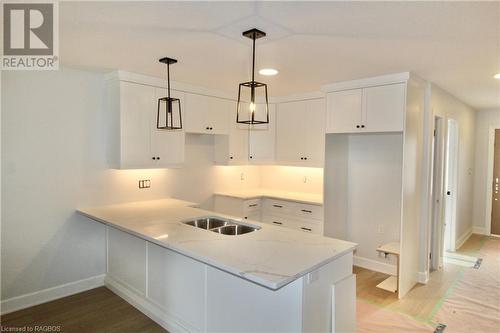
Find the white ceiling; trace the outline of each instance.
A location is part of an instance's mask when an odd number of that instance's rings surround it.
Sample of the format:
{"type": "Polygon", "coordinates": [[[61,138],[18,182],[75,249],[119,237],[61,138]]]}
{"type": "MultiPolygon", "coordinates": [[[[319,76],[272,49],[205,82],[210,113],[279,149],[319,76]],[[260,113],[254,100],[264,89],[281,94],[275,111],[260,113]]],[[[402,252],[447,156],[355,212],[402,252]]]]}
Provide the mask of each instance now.
{"type": "Polygon", "coordinates": [[[62,64],[101,69],[121,69],[160,77],[164,76],[165,68],[157,60],[165,56],[177,58],[180,62],[172,68],[173,80],[229,91],[236,90],[238,83],[249,79],[250,67],[251,41],[240,36],[242,31],[255,27],[267,32],[268,37],[257,42],[257,68],[272,67],[281,71],[277,77],[257,78],[269,84],[270,95],[277,96],[319,90],[320,84],[405,71],[411,71],[435,83],[477,109],[500,107],[500,80],[493,79],[493,75],[500,71],[500,2],[60,2],[60,56],[62,64]]]}

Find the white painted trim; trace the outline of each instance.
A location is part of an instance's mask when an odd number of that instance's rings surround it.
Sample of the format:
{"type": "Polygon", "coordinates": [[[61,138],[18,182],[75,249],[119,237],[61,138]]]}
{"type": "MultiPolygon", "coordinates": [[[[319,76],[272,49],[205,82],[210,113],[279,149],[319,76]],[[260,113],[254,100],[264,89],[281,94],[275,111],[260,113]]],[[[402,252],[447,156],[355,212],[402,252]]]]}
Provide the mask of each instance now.
{"type": "Polygon", "coordinates": [[[184,327],[173,318],[170,316],[157,305],[149,301],[143,296],[137,294],[130,289],[124,286],[118,281],[107,275],[104,282],[106,287],[143,313],[158,324],[170,332],[190,332],[190,329],[184,327]]]}
{"type": "Polygon", "coordinates": [[[483,227],[473,226],[473,230],[472,233],[474,234],[487,235],[489,234],[485,227],[483,227]]]}
{"type": "MultiPolygon", "coordinates": [[[[117,70],[106,74],[105,79],[108,80],[117,80],[135,83],[157,87],[163,88],[167,87],[165,78],[154,77],[136,73],[129,72],[121,70],[117,70]]],[[[230,93],[223,91],[181,82],[171,81],[171,87],[173,90],[202,95],[215,97],[233,100],[237,100],[236,87],[234,92],[230,93]]]]}
{"type": "Polygon", "coordinates": [[[456,240],[456,245],[455,249],[458,249],[469,239],[473,232],[473,227],[471,226],[465,233],[456,240]]]}
{"type": "Polygon", "coordinates": [[[418,282],[422,284],[427,284],[429,280],[429,272],[427,271],[420,271],[422,272],[418,272],[417,278],[417,282],[418,282]]]}
{"type": "Polygon", "coordinates": [[[321,91],[326,92],[333,92],[337,91],[362,88],[375,86],[392,84],[406,82],[410,79],[410,72],[403,72],[402,73],[398,73],[366,78],[359,79],[348,81],[334,83],[321,86],[321,91]]]}
{"type": "Polygon", "coordinates": [[[356,266],[390,275],[396,275],[396,269],[397,271],[396,265],[384,263],[382,262],[367,258],[358,256],[353,256],[353,264],[356,266]]]}
{"type": "Polygon", "coordinates": [[[40,304],[71,295],[99,287],[104,285],[104,274],[72,282],[30,293],[8,299],[2,301],[0,306],[2,315],[19,310],[40,304]]]}
{"type": "Polygon", "coordinates": [[[271,97],[269,102],[272,103],[282,103],[298,101],[305,100],[317,99],[321,99],[325,98],[325,93],[320,91],[314,91],[316,92],[311,92],[296,94],[278,97],[271,97]]]}
{"type": "Polygon", "coordinates": [[[498,128],[495,126],[490,126],[488,134],[488,152],[487,163],[486,186],[486,194],[485,217],[484,226],[487,235],[491,235],[491,221],[492,205],[493,175],[494,153],[495,131],[498,128]]]}

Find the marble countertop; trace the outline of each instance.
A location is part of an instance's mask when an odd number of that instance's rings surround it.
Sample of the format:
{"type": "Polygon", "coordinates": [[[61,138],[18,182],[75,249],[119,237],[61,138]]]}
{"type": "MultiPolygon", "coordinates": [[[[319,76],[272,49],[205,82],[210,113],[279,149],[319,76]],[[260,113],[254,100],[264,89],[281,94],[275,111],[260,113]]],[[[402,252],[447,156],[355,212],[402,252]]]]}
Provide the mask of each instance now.
{"type": "Polygon", "coordinates": [[[213,193],[216,195],[225,196],[243,199],[245,200],[259,198],[270,198],[282,200],[293,201],[308,204],[319,205],[323,205],[323,198],[321,194],[308,193],[300,192],[293,192],[276,190],[268,189],[252,189],[250,190],[243,190],[229,191],[219,192],[213,193]]]}
{"type": "Polygon", "coordinates": [[[173,199],[156,200],[78,209],[79,213],[92,219],[136,236],[204,263],[271,289],[275,290],[355,249],[356,244],[345,241],[320,236],[253,221],[243,222],[262,227],[258,231],[236,236],[223,235],[184,224],[182,221],[203,216],[217,216],[230,217],[226,215],[196,208],[194,203],[173,199]]]}

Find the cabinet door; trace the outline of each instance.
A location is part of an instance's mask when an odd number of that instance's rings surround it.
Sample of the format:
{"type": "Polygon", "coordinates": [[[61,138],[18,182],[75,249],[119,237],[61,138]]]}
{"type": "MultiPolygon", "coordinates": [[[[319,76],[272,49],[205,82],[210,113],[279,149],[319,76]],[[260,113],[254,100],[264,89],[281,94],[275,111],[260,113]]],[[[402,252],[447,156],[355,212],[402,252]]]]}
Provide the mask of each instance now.
{"type": "Polygon", "coordinates": [[[121,132],[120,136],[121,154],[121,168],[144,168],[151,167],[152,158],[151,154],[150,139],[151,124],[150,119],[151,112],[156,108],[155,97],[155,88],[139,84],[124,82],[120,82],[120,112],[121,132]]]}
{"type": "MultiPolygon", "coordinates": [[[[249,159],[250,163],[262,164],[263,163],[271,163],[275,161],[276,155],[276,107],[272,103],[269,107],[269,124],[251,125],[249,133],[249,159]]],[[[256,108],[256,112],[258,119],[263,119],[265,116],[265,105],[259,104],[256,108]]]]}
{"type": "Polygon", "coordinates": [[[206,125],[210,128],[209,133],[214,134],[229,134],[229,116],[231,111],[236,112],[236,102],[219,98],[211,97],[207,97],[209,106],[208,111],[205,115],[206,119],[206,125]]]}
{"type": "Polygon", "coordinates": [[[324,162],[324,157],[325,153],[324,149],[325,145],[325,103],[324,99],[316,99],[307,101],[307,117],[304,118],[303,126],[303,132],[304,136],[302,149],[305,160],[305,165],[311,166],[322,167],[324,162]]]}
{"type": "Polygon", "coordinates": [[[389,85],[365,88],[363,92],[363,104],[364,132],[394,132],[403,131],[403,127],[406,95],[406,85],[403,83],[389,85]]]}
{"type": "Polygon", "coordinates": [[[208,133],[209,131],[208,126],[206,122],[206,115],[208,112],[209,104],[207,100],[208,97],[200,95],[188,93],[185,93],[185,133],[208,133]]]}
{"type": "MultiPolygon", "coordinates": [[[[151,111],[151,160],[154,156],[156,159],[152,161],[154,167],[162,167],[182,164],[184,161],[184,155],[185,135],[184,130],[171,130],[157,129],[157,107],[151,111]]],[[[181,107],[181,113],[183,117],[183,128],[184,126],[184,114],[183,110],[185,105],[184,96],[182,92],[175,91],[171,91],[171,97],[178,98],[180,99],[181,107]]],[[[156,103],[160,97],[165,97],[167,93],[166,89],[156,88],[156,103]]],[[[177,118],[177,113],[173,115],[177,118]]]]}
{"type": "Polygon", "coordinates": [[[355,89],[353,90],[346,90],[327,94],[327,106],[326,133],[355,133],[361,131],[362,119],[362,96],[363,94],[362,89],[355,89]]]}
{"type": "Polygon", "coordinates": [[[292,165],[302,162],[301,157],[304,157],[302,150],[304,143],[303,123],[307,116],[306,112],[307,106],[307,101],[294,102],[282,103],[278,105],[277,122],[277,134],[276,151],[277,161],[282,164],[292,164],[292,165]]]}

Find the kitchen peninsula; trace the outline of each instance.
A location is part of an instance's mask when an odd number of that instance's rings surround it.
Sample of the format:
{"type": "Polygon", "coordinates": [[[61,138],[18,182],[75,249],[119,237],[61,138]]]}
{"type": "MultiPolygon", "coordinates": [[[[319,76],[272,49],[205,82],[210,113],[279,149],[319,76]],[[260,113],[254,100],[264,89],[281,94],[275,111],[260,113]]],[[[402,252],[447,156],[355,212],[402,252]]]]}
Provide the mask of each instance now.
{"type": "Polygon", "coordinates": [[[107,262],[105,285],[171,332],[177,331],[240,332],[338,332],[355,331],[355,278],[352,272],[353,252],[357,244],[234,217],[197,208],[195,204],[174,198],[79,209],[79,213],[107,226],[106,238],[107,262]],[[234,227],[201,226],[195,222],[204,220],[230,224],[234,227]],[[241,234],[226,232],[243,228],[249,232],[241,234]]]}

